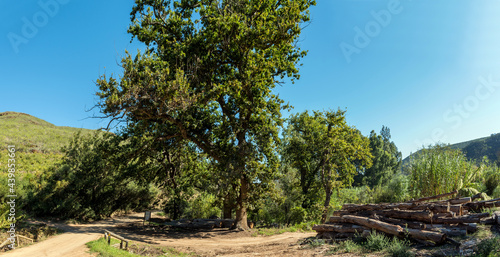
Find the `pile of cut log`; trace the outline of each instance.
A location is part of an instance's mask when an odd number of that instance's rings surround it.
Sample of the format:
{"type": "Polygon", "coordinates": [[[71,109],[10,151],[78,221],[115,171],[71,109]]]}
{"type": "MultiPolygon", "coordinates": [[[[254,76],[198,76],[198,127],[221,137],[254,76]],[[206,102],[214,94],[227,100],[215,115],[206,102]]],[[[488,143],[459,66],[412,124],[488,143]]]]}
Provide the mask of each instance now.
{"type": "Polygon", "coordinates": [[[324,239],[343,240],[357,236],[367,236],[372,230],[399,237],[403,237],[427,244],[441,244],[447,242],[458,244],[448,237],[460,236],[475,232],[478,224],[500,224],[500,212],[493,213],[481,212],[487,208],[500,207],[500,199],[473,201],[482,198],[482,193],[471,197],[457,198],[446,200],[437,200],[457,194],[456,190],[454,192],[418,199],[407,202],[399,203],[364,204],[344,204],[341,210],[335,212],[325,224],[316,225],[312,228],[318,233],[317,237],[324,239]],[[430,200],[436,201],[426,202],[430,200]]]}

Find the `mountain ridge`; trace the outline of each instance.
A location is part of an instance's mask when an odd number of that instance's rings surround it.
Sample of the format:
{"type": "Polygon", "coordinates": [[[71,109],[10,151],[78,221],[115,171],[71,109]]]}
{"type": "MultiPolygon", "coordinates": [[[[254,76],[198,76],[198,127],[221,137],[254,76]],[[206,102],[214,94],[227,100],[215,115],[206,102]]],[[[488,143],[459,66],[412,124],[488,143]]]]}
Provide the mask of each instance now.
{"type": "MultiPolygon", "coordinates": [[[[473,160],[479,163],[482,161],[484,156],[488,157],[489,160],[495,162],[500,163],[500,133],[494,133],[489,136],[478,138],[457,143],[453,144],[445,145],[452,149],[458,149],[462,151],[469,160],[473,160]]],[[[421,150],[419,150],[416,152],[411,154],[402,160],[403,165],[407,165],[412,157],[417,155],[421,150]]]]}

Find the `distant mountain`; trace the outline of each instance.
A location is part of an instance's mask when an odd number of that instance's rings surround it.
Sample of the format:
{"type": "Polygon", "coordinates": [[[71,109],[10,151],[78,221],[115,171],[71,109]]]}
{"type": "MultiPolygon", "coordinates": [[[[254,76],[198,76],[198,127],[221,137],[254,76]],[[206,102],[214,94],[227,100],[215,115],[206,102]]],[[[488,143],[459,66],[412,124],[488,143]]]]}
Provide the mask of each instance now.
{"type": "Polygon", "coordinates": [[[48,122],[28,114],[15,112],[4,112],[0,114],[0,143],[5,150],[8,145],[15,145],[17,150],[23,152],[57,153],[61,152],[61,148],[69,143],[76,132],[80,131],[84,134],[89,133],[93,130],[56,126],[48,122]]]}
{"type": "MultiPolygon", "coordinates": [[[[450,148],[455,149],[460,149],[466,156],[469,160],[473,160],[480,163],[485,155],[491,162],[495,162],[500,165],[500,133],[496,133],[489,136],[459,143],[449,145],[450,148]]],[[[419,151],[410,155],[403,160],[403,165],[408,164],[411,157],[419,153],[419,151]]]]}

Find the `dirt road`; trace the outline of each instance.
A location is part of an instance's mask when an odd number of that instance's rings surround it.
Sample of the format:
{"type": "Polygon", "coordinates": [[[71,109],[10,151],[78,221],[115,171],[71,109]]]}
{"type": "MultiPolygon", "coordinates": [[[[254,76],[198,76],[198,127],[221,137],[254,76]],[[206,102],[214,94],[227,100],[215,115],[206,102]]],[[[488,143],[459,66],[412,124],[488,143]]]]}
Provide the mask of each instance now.
{"type": "Polygon", "coordinates": [[[321,256],[317,251],[300,249],[299,240],[314,236],[316,233],[285,233],[278,235],[253,237],[250,232],[237,232],[225,230],[200,232],[196,231],[165,232],[156,230],[153,226],[146,229],[142,226],[142,212],[89,224],[77,225],[69,225],[57,223],[50,224],[68,232],[50,238],[30,246],[14,250],[0,255],[8,257],[24,257],[28,256],[39,257],[65,257],[69,256],[82,257],[96,256],[89,253],[85,243],[96,239],[102,236],[104,229],[110,230],[138,243],[146,243],[155,246],[168,246],[184,252],[194,252],[201,256],[281,256],[321,256]]]}
{"type": "Polygon", "coordinates": [[[97,256],[94,254],[90,254],[88,249],[85,244],[86,243],[97,239],[103,235],[104,229],[113,230],[115,226],[135,222],[141,217],[136,214],[133,215],[115,218],[88,224],[68,225],[63,223],[43,222],[65,231],[66,232],[26,247],[19,248],[2,254],[0,256],[13,257],[67,257],[71,256],[80,257],[86,257],[97,256]]]}

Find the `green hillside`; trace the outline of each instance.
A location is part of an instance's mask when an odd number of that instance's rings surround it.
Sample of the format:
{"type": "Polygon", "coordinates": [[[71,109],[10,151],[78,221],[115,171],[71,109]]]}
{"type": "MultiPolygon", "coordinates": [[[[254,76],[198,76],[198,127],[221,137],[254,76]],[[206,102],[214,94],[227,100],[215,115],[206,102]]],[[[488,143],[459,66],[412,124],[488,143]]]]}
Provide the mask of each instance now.
{"type": "Polygon", "coordinates": [[[62,147],[69,143],[76,132],[80,131],[84,134],[89,133],[93,130],[56,126],[46,121],[24,113],[12,112],[4,112],[0,114],[0,143],[5,147],[8,145],[15,145],[17,150],[21,152],[46,153],[60,153],[62,147]]]}
{"type": "MultiPolygon", "coordinates": [[[[489,136],[490,137],[485,137],[467,141],[449,145],[450,148],[455,149],[459,149],[465,154],[468,159],[473,160],[477,162],[482,162],[483,157],[487,157],[492,162],[500,163],[500,133],[496,133],[489,136]]],[[[419,153],[420,151],[415,152],[403,160],[403,165],[408,164],[411,157],[419,153]]]]}

